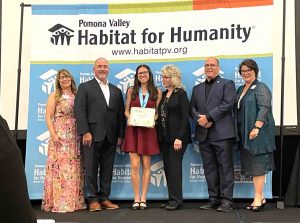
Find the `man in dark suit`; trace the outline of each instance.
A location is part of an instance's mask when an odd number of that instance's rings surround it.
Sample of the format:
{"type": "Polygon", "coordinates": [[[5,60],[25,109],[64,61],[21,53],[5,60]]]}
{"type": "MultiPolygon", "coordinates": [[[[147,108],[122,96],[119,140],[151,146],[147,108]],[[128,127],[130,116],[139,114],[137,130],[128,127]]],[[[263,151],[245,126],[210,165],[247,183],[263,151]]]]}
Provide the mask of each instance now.
{"type": "Polygon", "coordinates": [[[121,146],[126,123],[124,113],[124,104],[121,90],[108,82],[107,78],[109,71],[109,66],[108,61],[104,58],[100,58],[95,61],[93,71],[94,69],[95,78],[80,85],[75,100],[74,110],[77,121],[78,131],[82,138],[82,147],[84,164],[85,178],[85,196],[89,203],[89,207],[90,211],[99,211],[102,209],[118,209],[118,205],[112,203],[108,198],[110,194],[113,166],[116,148],[117,144],[121,146]],[[98,177],[98,168],[100,167],[99,180],[98,177]]]}
{"type": "Polygon", "coordinates": [[[219,75],[220,68],[219,61],[215,58],[208,58],[205,63],[205,68],[206,80],[193,88],[191,103],[191,115],[196,122],[195,137],[195,141],[199,141],[199,147],[202,158],[204,170],[208,188],[209,198],[209,202],[199,208],[206,210],[215,208],[218,211],[231,211],[233,208],[233,202],[234,172],[232,148],[235,141],[236,134],[233,115],[233,109],[236,99],[236,89],[233,81],[222,78],[219,75]]]}

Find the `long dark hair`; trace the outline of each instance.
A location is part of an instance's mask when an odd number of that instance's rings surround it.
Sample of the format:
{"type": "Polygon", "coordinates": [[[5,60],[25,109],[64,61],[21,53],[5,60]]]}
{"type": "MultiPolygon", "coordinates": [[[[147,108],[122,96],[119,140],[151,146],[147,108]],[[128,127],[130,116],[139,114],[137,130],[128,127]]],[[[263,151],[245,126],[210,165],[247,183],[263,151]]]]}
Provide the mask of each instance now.
{"type": "Polygon", "coordinates": [[[134,84],[132,94],[131,96],[133,100],[136,99],[136,98],[139,93],[139,89],[141,86],[141,84],[139,80],[138,79],[138,70],[143,67],[146,68],[149,73],[149,80],[147,86],[147,87],[149,94],[149,98],[152,100],[156,100],[158,96],[158,92],[157,89],[154,84],[153,78],[153,74],[149,66],[145,64],[140,64],[136,69],[135,77],[134,80],[134,84]]]}

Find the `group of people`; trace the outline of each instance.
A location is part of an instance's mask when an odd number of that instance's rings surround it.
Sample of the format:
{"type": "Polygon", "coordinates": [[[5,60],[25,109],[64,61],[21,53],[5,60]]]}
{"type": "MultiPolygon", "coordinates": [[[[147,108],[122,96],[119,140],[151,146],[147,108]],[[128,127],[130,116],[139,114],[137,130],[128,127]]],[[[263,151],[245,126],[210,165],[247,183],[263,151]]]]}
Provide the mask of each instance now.
{"type": "Polygon", "coordinates": [[[162,154],[168,189],[168,203],[160,205],[167,210],[176,210],[181,208],[183,204],[182,183],[182,162],[187,145],[191,142],[190,117],[195,123],[194,141],[198,141],[208,189],[209,202],[199,207],[204,210],[213,209],[224,212],[233,210],[234,167],[233,160],[233,147],[237,142],[240,153],[243,173],[253,177],[254,191],[254,200],[246,209],[253,211],[261,211],[266,203],[263,192],[265,176],[268,172],[274,170],[273,152],[275,148],[274,122],[271,104],[271,93],[268,87],[257,79],[259,69],[257,63],[251,59],[244,60],[239,66],[239,72],[245,83],[237,91],[233,81],[219,77],[220,65],[218,59],[210,57],[206,60],[204,65],[206,80],[194,87],[190,102],[182,82],[182,76],[178,67],[172,64],[164,66],[160,72],[165,92],[155,86],[152,72],[149,66],[142,64],[137,67],[134,79],[134,85],[127,90],[125,107],[121,90],[108,82],[109,64],[105,58],[96,59],[94,66],[95,78],[79,85],[77,92],[73,77],[66,69],[59,70],[56,77],[56,91],[49,96],[46,108],[46,120],[50,135],[42,209],[46,211],[59,212],[71,212],[86,208],[85,199],[90,211],[99,211],[103,209],[118,209],[119,205],[112,203],[109,199],[116,146],[121,145],[123,151],[129,153],[131,164],[131,178],[134,195],[132,210],[147,210],[147,194],[150,178],[151,155],[162,154]],[[132,109],[137,107],[155,110],[153,126],[139,126],[132,124],[132,109]]]}

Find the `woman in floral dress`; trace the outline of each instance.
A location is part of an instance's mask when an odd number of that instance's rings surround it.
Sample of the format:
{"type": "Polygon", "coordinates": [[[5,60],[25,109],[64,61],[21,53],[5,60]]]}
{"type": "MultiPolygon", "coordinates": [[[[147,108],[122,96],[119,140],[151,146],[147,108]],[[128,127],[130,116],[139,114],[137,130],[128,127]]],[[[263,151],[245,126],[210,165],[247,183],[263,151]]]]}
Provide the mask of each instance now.
{"type": "Polygon", "coordinates": [[[75,84],[74,79],[68,70],[62,69],[58,71],[56,78],[56,90],[49,96],[46,108],[46,121],[50,134],[48,149],[48,156],[46,166],[46,174],[44,184],[44,191],[41,210],[63,213],[70,212],[86,208],[83,193],[83,172],[81,162],[79,138],[77,134],[76,125],[76,121],[74,117],[73,110],[74,100],[77,89],[75,84]]]}

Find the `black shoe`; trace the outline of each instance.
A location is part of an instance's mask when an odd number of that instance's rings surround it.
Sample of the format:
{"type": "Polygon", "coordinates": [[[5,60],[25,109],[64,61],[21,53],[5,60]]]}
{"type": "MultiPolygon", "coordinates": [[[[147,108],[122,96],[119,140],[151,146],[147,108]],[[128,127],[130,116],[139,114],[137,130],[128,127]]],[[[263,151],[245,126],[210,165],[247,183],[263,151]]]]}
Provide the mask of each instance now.
{"type": "Polygon", "coordinates": [[[162,203],[160,206],[160,208],[164,208],[169,205],[168,204],[168,203],[162,203]]]}
{"type": "MultiPolygon", "coordinates": [[[[262,199],[261,204],[261,205],[263,209],[266,203],[266,200],[264,199],[262,199]]],[[[247,208],[245,209],[249,210],[253,210],[253,208],[252,204],[245,207],[247,208]]]]}
{"type": "Polygon", "coordinates": [[[253,206],[252,210],[255,212],[258,212],[263,211],[264,207],[265,207],[266,201],[264,198],[261,202],[261,205],[257,206],[253,206]]]}
{"type": "Polygon", "coordinates": [[[252,211],[257,212],[263,211],[264,207],[264,205],[259,205],[261,206],[253,206],[253,207],[252,211]]]}
{"type": "Polygon", "coordinates": [[[139,209],[142,210],[146,210],[148,207],[147,203],[142,201],[139,203],[139,209]]]}
{"type": "Polygon", "coordinates": [[[222,212],[228,212],[233,210],[233,205],[230,203],[226,202],[222,202],[221,204],[217,209],[217,211],[222,212]]]}
{"type": "Polygon", "coordinates": [[[250,205],[246,206],[246,210],[253,210],[253,207],[251,203],[250,205]]]}
{"type": "Polygon", "coordinates": [[[131,210],[139,210],[140,206],[140,202],[135,202],[133,203],[131,208],[133,209],[131,210]]]}
{"type": "Polygon", "coordinates": [[[207,203],[201,206],[200,205],[200,209],[205,210],[215,209],[221,204],[219,203],[221,202],[217,201],[211,200],[213,201],[210,201],[207,203]]]}
{"type": "Polygon", "coordinates": [[[165,207],[166,210],[171,210],[171,211],[180,209],[182,206],[183,205],[175,204],[170,204],[166,206],[165,207]]]}

